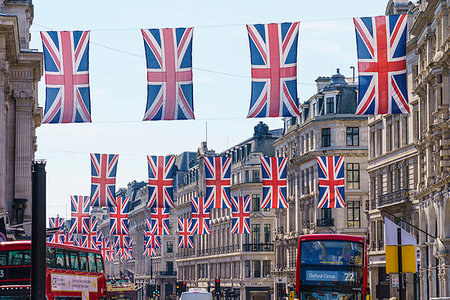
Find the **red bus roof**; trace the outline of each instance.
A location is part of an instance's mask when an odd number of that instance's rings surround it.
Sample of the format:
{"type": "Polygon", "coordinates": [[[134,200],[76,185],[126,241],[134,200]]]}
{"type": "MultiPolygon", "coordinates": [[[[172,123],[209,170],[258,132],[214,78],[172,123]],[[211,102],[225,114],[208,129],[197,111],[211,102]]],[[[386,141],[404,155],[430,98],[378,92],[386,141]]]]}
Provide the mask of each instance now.
{"type": "MultiPolygon", "coordinates": [[[[18,241],[14,241],[0,242],[0,250],[15,250],[30,249],[31,245],[31,240],[22,240],[18,241]]],[[[61,248],[71,250],[83,251],[96,253],[100,254],[102,253],[98,250],[94,249],[90,249],[82,247],[67,245],[60,244],[47,242],[47,247],[51,246],[57,248],[61,248]]]]}
{"type": "Polygon", "coordinates": [[[360,236],[349,235],[341,234],[309,234],[305,235],[300,235],[299,240],[300,241],[322,240],[338,240],[347,241],[360,242],[364,242],[365,238],[366,237],[360,236]]]}

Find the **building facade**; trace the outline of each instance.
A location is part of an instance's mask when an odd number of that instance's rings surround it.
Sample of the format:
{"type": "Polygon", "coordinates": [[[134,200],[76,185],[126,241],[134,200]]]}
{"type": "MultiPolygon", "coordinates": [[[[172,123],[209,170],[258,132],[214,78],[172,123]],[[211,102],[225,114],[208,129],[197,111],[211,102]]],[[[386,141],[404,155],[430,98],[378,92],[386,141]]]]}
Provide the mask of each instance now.
{"type": "Polygon", "coordinates": [[[446,297],[450,296],[448,280],[449,265],[450,209],[449,199],[450,142],[448,118],[450,85],[448,67],[449,40],[448,25],[448,3],[444,1],[418,1],[414,3],[401,0],[390,0],[387,5],[386,15],[408,13],[407,52],[407,79],[410,115],[389,115],[369,117],[369,165],[368,169],[370,181],[369,230],[369,242],[370,286],[374,300],[398,296],[397,274],[386,274],[384,243],[385,237],[383,217],[392,214],[431,234],[427,235],[406,224],[402,224],[408,232],[416,236],[418,244],[418,273],[403,274],[404,289],[407,299],[429,299],[435,297],[446,297]]]}
{"type": "Polygon", "coordinates": [[[285,132],[274,144],[277,157],[288,157],[287,177],[289,208],[277,211],[276,226],[277,230],[274,237],[276,253],[276,268],[272,273],[275,283],[282,286],[282,290],[277,287],[276,292],[281,290],[290,291],[294,290],[298,239],[300,235],[321,233],[338,234],[367,235],[367,219],[364,214],[368,197],[368,187],[367,160],[368,150],[367,117],[355,115],[356,105],[356,86],[353,81],[339,74],[339,68],[336,74],[330,77],[317,77],[317,93],[311,97],[300,106],[301,118],[286,118],[285,123],[285,132]],[[344,156],[345,192],[346,208],[317,208],[319,197],[318,183],[317,156],[344,156]]]}
{"type": "MultiPolygon", "coordinates": [[[[33,19],[33,4],[28,0],[7,1],[3,0],[0,3],[0,25],[2,33],[0,37],[0,153],[0,217],[7,217],[12,225],[31,222],[32,170],[32,164],[37,147],[36,128],[40,126],[42,118],[42,109],[38,106],[37,85],[43,73],[42,66],[43,62],[42,53],[29,49],[30,35],[30,29],[33,19]]],[[[25,235],[31,235],[31,225],[24,225],[25,235]]]]}
{"type": "MultiPolygon", "coordinates": [[[[273,281],[271,277],[271,271],[274,266],[275,255],[272,237],[275,226],[275,214],[273,210],[261,209],[262,186],[260,160],[260,156],[274,156],[273,142],[281,135],[281,130],[269,130],[267,125],[261,122],[256,126],[252,137],[222,152],[219,156],[231,157],[231,196],[251,196],[250,220],[251,234],[231,234],[231,209],[211,209],[210,224],[211,234],[198,235],[194,236],[194,249],[178,249],[177,256],[178,279],[187,282],[187,287],[200,287],[215,293],[215,281],[220,279],[220,286],[224,297],[230,297],[234,299],[273,299],[273,281]]],[[[179,218],[191,218],[191,197],[205,196],[205,179],[203,163],[204,156],[216,156],[214,151],[208,149],[206,143],[202,143],[197,154],[199,163],[191,168],[185,177],[185,184],[178,188],[176,213],[179,218]]]]}

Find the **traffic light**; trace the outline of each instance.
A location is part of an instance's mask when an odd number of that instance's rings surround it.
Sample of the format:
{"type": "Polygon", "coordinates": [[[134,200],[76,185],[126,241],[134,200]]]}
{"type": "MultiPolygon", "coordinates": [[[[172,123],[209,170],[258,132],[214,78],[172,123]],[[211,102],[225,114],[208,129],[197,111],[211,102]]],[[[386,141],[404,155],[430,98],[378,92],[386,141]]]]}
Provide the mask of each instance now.
{"type": "Polygon", "coordinates": [[[156,288],[156,295],[159,296],[160,296],[160,285],[157,285],[156,288]]]}
{"type": "Polygon", "coordinates": [[[184,281],[183,280],[181,287],[181,292],[186,292],[187,290],[187,283],[184,281]]]}
{"type": "Polygon", "coordinates": [[[220,282],[220,278],[216,279],[215,280],[215,293],[216,295],[220,295],[221,291],[220,282]]]}
{"type": "Polygon", "coordinates": [[[182,284],[181,282],[177,282],[176,285],[176,295],[179,296],[181,295],[181,284],[182,284]]]}

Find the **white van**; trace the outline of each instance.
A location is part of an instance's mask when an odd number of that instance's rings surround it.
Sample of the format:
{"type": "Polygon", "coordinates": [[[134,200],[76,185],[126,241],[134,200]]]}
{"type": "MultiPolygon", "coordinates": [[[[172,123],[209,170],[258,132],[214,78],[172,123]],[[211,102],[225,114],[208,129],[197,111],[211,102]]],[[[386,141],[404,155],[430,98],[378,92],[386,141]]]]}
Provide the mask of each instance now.
{"type": "Polygon", "coordinates": [[[200,288],[190,288],[189,291],[185,292],[182,293],[181,296],[180,300],[211,300],[213,299],[212,294],[206,291],[206,289],[200,288]]]}

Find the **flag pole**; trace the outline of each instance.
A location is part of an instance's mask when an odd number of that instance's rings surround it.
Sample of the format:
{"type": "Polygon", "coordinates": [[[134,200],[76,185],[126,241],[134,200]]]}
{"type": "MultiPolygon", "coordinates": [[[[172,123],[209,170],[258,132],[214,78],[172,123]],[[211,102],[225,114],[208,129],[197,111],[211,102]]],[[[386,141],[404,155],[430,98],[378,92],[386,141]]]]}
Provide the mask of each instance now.
{"type": "Polygon", "coordinates": [[[382,213],[382,216],[385,213],[390,216],[394,218],[395,220],[399,220],[399,221],[403,222],[408,225],[425,234],[428,236],[429,236],[434,239],[438,239],[437,237],[430,234],[426,231],[425,231],[414,225],[410,223],[402,218],[400,218],[384,210],[382,213]]]}
{"type": "Polygon", "coordinates": [[[401,233],[401,229],[400,225],[397,229],[397,238],[398,262],[398,266],[399,286],[399,300],[404,300],[403,293],[403,285],[402,266],[402,246],[401,233]]]}

